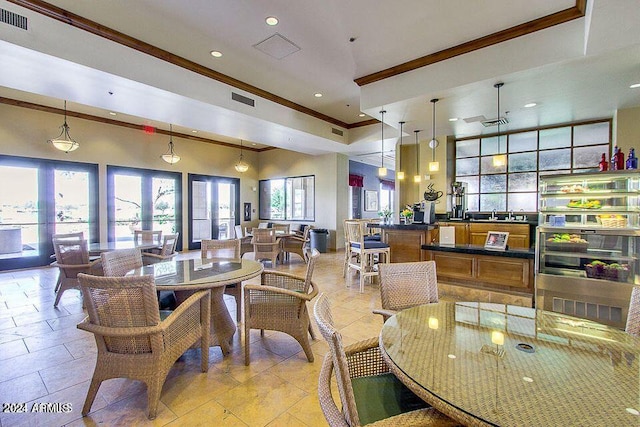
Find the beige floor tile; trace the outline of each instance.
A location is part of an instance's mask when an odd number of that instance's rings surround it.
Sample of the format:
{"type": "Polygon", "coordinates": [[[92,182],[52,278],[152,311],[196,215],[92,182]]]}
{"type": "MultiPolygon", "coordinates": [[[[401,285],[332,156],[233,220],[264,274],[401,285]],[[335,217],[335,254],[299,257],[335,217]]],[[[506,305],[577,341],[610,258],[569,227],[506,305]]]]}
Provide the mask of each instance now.
{"type": "Polygon", "coordinates": [[[85,337],[75,340],[64,343],[64,345],[73,357],[74,359],[78,359],[86,356],[93,355],[94,359],[96,357],[97,349],[95,340],[92,335],[91,337],[85,337]]]}
{"type": "Polygon", "coordinates": [[[197,427],[224,426],[235,427],[243,427],[247,425],[219,404],[214,401],[209,401],[166,425],[174,427],[184,426],[197,427]]]}
{"type": "Polygon", "coordinates": [[[5,360],[0,363],[0,378],[7,380],[19,377],[28,373],[36,372],[46,368],[59,365],[72,359],[71,355],[63,345],[59,345],[54,347],[5,360]]]}
{"type": "Polygon", "coordinates": [[[253,377],[236,387],[216,397],[215,400],[229,410],[241,420],[251,426],[263,426],[270,422],[307,395],[303,390],[277,377],[263,373],[253,377]]]}
{"type": "Polygon", "coordinates": [[[0,345],[0,361],[7,359],[13,358],[22,355],[27,354],[28,350],[23,340],[15,340],[0,345]]]}
{"type": "Polygon", "coordinates": [[[25,402],[34,400],[50,394],[47,389],[39,374],[35,372],[33,373],[18,377],[11,380],[0,382],[0,395],[3,403],[12,402],[25,402]]]}
{"type": "Polygon", "coordinates": [[[25,342],[30,352],[37,351],[80,339],[93,336],[90,333],[80,330],[73,326],[51,332],[47,334],[39,334],[36,336],[30,336],[24,339],[25,342]]]}
{"type": "Polygon", "coordinates": [[[317,396],[317,392],[314,392],[299,401],[288,410],[288,414],[292,415],[297,420],[302,423],[302,425],[313,427],[320,427],[328,425],[322,412],[319,401],[317,396]]]}
{"type": "Polygon", "coordinates": [[[50,393],[55,392],[86,381],[91,380],[96,362],[96,357],[93,355],[89,355],[83,358],[71,360],[46,369],[41,369],[39,372],[43,381],[50,393]],[[73,372],[73,375],[69,375],[69,372],[73,372]]]}

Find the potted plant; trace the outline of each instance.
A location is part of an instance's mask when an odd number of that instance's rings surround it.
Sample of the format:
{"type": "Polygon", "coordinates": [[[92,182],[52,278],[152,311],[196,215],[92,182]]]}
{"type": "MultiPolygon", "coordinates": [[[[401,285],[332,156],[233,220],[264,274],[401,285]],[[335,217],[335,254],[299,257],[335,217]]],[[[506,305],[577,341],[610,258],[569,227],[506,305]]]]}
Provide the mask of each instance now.
{"type": "Polygon", "coordinates": [[[388,224],[393,213],[388,207],[385,207],[384,209],[378,212],[378,216],[381,218],[381,222],[384,224],[388,224]]]}
{"type": "Polygon", "coordinates": [[[405,224],[410,224],[412,223],[413,213],[413,209],[409,208],[410,207],[405,207],[405,208],[400,214],[401,217],[404,217],[405,224]]]}

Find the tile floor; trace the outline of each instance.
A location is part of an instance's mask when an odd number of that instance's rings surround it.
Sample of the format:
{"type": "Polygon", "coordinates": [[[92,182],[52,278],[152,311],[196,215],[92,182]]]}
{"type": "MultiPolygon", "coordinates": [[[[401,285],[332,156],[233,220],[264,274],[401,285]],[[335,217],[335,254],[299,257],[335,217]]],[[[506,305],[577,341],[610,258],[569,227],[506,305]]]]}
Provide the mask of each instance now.
{"type": "MultiPolygon", "coordinates": [[[[124,379],[115,379],[103,382],[89,416],[82,418],[81,411],[95,363],[95,344],[93,335],[77,329],[76,325],[85,317],[78,291],[66,291],[57,309],[53,305],[57,269],[42,268],[16,271],[0,272],[0,402],[5,403],[27,403],[27,410],[31,411],[34,402],[70,404],[70,411],[57,413],[0,414],[0,426],[65,426],[96,425],[111,426],[154,425],[327,426],[318,403],[316,392],[318,373],[327,348],[319,333],[312,345],[316,360],[310,364],[296,341],[284,334],[266,331],[263,339],[257,330],[251,333],[252,362],[248,368],[244,364],[240,333],[235,333],[232,353],[223,358],[218,346],[210,349],[210,369],[206,374],[199,371],[199,350],[189,350],[176,363],[164,384],[156,420],[148,421],[146,387],[140,382],[124,379]]],[[[329,293],[335,320],[347,344],[379,334],[382,323],[381,317],[372,314],[371,310],[380,305],[378,285],[367,284],[364,293],[359,293],[356,273],[346,280],[342,276],[342,252],[322,254],[314,273],[314,279],[321,292],[329,293]]],[[[290,264],[278,265],[277,269],[302,274],[306,266],[299,257],[293,256],[290,264]]],[[[181,258],[198,257],[200,252],[179,254],[181,258]]],[[[234,300],[230,296],[227,300],[230,311],[236,310],[234,300]]]]}

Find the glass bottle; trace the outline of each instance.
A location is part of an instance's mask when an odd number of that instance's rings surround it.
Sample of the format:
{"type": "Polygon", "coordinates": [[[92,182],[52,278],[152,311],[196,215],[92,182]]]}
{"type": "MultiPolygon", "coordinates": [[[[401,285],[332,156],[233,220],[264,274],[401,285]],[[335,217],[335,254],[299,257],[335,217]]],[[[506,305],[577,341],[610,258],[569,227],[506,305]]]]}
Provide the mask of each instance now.
{"type": "Polygon", "coordinates": [[[618,155],[616,159],[616,170],[624,170],[625,168],[625,159],[623,151],[620,148],[618,151],[618,155]]]}
{"type": "Polygon", "coordinates": [[[608,163],[606,159],[606,154],[604,153],[602,153],[601,161],[599,163],[599,171],[607,171],[608,169],[608,163]]]}
{"type": "Polygon", "coordinates": [[[631,148],[629,152],[628,158],[626,162],[626,169],[637,169],[638,167],[638,160],[636,156],[635,157],[635,152],[634,148],[631,148]]]}

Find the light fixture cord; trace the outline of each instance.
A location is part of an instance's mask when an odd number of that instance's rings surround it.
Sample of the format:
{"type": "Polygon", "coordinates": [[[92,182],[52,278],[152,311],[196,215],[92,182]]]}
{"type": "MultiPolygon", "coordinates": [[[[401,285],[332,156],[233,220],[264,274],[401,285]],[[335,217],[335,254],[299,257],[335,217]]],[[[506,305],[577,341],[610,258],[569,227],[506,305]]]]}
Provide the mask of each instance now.
{"type": "Polygon", "coordinates": [[[170,153],[173,157],[174,154],[174,148],[172,138],[172,124],[170,124],[170,139],[169,143],[170,153]]]}
{"type": "Polygon", "coordinates": [[[414,130],[415,134],[416,150],[417,154],[416,155],[416,175],[419,175],[419,158],[420,152],[419,152],[418,133],[421,131],[419,130],[414,130]]]}
{"type": "Polygon", "coordinates": [[[498,153],[496,154],[500,155],[501,150],[500,149],[501,144],[500,137],[500,88],[503,84],[497,84],[497,114],[498,126],[497,130],[498,134],[497,138],[498,138],[497,144],[498,148],[498,153]]]}
{"type": "Polygon", "coordinates": [[[385,167],[384,166],[384,160],[383,156],[384,148],[384,114],[386,113],[385,109],[380,111],[381,115],[381,168],[385,167]]]}
{"type": "Polygon", "coordinates": [[[240,161],[244,160],[243,159],[243,142],[241,139],[241,142],[240,146],[241,144],[240,155],[240,161]]]}
{"type": "Polygon", "coordinates": [[[432,162],[435,162],[435,138],[436,140],[435,133],[436,112],[435,110],[436,106],[435,105],[437,101],[435,98],[434,100],[432,100],[433,105],[433,109],[432,128],[433,126],[432,133],[432,146],[433,144],[432,153],[432,162]]]}

